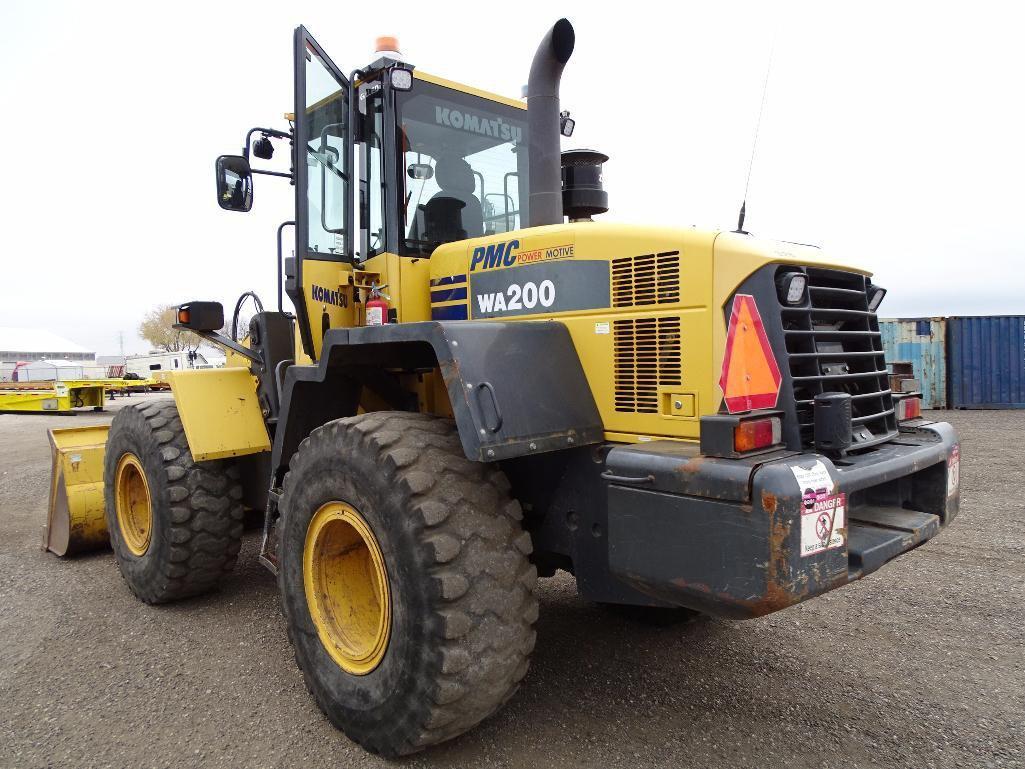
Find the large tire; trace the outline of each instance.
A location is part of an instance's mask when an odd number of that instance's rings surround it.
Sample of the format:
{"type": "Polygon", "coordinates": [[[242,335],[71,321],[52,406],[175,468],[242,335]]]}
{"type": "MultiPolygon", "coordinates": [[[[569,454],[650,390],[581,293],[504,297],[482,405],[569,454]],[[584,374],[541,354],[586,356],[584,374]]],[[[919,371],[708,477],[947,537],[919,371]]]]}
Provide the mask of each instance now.
{"type": "Polygon", "coordinates": [[[240,548],[243,526],[242,490],[237,469],[229,460],[194,462],[174,400],[163,399],[121,409],[113,419],[105,452],[104,485],[107,527],[119,570],[132,592],[146,603],[159,604],[208,592],[233,569],[240,548]],[[148,526],[141,524],[136,532],[118,516],[118,469],[127,462],[131,465],[125,472],[135,472],[146,492],[139,497],[148,497],[148,526]]]}
{"type": "Polygon", "coordinates": [[[283,484],[279,584],[290,638],[308,689],[330,721],[367,750],[387,756],[407,754],[462,734],[496,711],[515,691],[527,671],[536,636],[533,627],[538,611],[535,567],[529,562],[530,536],[522,529],[520,504],[510,497],[508,481],[498,468],[466,460],[452,421],[426,415],[400,412],[379,412],[332,421],[310,434],[293,458],[283,484]],[[339,501],[358,511],[376,539],[386,569],[391,627],[383,657],[373,670],[357,675],[347,672],[328,652],[313,621],[304,583],[304,550],[311,521],[324,506],[339,501]]]}

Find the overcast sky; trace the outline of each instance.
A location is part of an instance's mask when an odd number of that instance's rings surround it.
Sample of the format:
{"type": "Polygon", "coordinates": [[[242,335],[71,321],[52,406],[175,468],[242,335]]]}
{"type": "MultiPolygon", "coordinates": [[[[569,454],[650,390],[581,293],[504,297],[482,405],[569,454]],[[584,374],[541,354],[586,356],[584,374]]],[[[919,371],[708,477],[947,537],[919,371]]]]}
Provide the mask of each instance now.
{"type": "Polygon", "coordinates": [[[423,70],[517,97],[537,41],[560,14],[576,26],[577,47],[563,79],[563,102],[577,120],[576,134],[563,147],[596,147],[611,156],[604,176],[612,207],[605,220],[729,229],[735,227],[770,49],[774,54],[748,202],[747,228],[755,234],[817,244],[846,261],[868,267],[890,292],[880,313],[885,316],[1025,313],[1025,238],[1022,221],[1025,138],[1023,17],[1014,4],[701,2],[605,4],[591,2],[433,3],[260,2],[86,3],[5,0],[0,7],[0,216],[3,220],[0,325],[45,328],[102,353],[117,353],[120,331],[128,353],[146,350],[135,334],[141,315],[156,304],[213,298],[229,303],[243,290],[254,289],[271,305],[275,294],[275,228],[292,214],[292,191],[285,180],[257,177],[254,212],[246,215],[220,211],[214,199],[213,161],[219,153],[239,153],[246,129],[258,125],[288,128],[281,117],[292,106],[292,28],[303,22],[345,70],[370,62],[375,35],[396,34],[408,60],[423,70]]]}

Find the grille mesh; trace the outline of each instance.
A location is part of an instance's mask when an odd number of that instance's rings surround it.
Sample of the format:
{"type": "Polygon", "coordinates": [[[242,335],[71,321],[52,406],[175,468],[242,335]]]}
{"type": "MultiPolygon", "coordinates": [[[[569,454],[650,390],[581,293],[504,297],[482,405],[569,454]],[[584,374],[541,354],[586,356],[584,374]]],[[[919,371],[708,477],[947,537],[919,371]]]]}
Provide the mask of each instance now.
{"type": "Polygon", "coordinates": [[[680,257],[678,251],[617,258],[612,261],[612,297],[613,307],[625,307],[672,303],[678,302],[680,297],[680,257]]]}
{"type": "Polygon", "coordinates": [[[658,413],[658,386],[681,386],[682,380],[680,316],[661,317],[617,320],[613,324],[614,346],[615,410],[621,412],[658,413]]]}
{"type": "Polygon", "coordinates": [[[853,448],[863,448],[889,440],[898,433],[877,317],[867,307],[867,279],[861,275],[834,270],[807,268],[808,298],[802,307],[781,306],[783,324],[797,415],[803,446],[812,447],[814,440],[813,397],[824,392],[844,392],[852,395],[853,448]]]}

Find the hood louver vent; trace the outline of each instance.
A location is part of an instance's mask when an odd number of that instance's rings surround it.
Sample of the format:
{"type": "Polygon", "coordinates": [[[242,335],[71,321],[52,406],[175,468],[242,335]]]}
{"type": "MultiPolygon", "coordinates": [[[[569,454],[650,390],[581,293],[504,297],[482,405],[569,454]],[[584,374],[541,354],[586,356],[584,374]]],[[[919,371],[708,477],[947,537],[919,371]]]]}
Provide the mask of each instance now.
{"type": "Polygon", "coordinates": [[[625,307],[675,303],[680,300],[680,256],[678,251],[619,258],[612,261],[612,299],[613,307],[625,307]]]}

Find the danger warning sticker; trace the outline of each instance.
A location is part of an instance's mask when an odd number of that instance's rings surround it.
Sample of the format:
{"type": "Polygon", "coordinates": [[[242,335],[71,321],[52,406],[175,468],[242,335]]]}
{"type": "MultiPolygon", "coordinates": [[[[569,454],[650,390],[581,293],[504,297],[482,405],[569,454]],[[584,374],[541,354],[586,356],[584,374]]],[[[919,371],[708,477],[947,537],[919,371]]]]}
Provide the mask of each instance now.
{"type": "Polygon", "coordinates": [[[801,519],[801,557],[810,556],[824,551],[845,546],[845,520],[846,494],[840,493],[832,495],[825,495],[813,500],[804,499],[801,519]]]}

